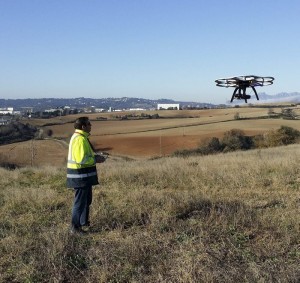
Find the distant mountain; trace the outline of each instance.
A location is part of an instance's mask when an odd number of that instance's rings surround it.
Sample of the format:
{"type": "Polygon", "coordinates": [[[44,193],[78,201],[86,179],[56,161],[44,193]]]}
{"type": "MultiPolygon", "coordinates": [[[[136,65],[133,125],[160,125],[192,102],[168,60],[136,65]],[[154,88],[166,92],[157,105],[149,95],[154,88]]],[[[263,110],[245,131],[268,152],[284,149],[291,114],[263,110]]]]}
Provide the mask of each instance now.
{"type": "Polygon", "coordinates": [[[165,104],[169,103],[173,104],[178,103],[182,106],[199,107],[213,107],[213,104],[205,103],[192,102],[180,101],[176,101],[169,99],[149,100],[151,99],[135,98],[126,97],[118,98],[105,98],[97,99],[80,97],[71,99],[63,98],[53,98],[31,99],[0,99],[0,108],[12,107],[16,110],[20,110],[24,107],[33,107],[33,111],[42,111],[46,109],[55,108],[60,108],[66,106],[79,109],[93,106],[97,108],[109,109],[110,107],[116,109],[126,109],[135,108],[150,109],[157,108],[157,104],[165,104]]]}
{"type": "MultiPolygon", "coordinates": [[[[279,103],[286,102],[295,103],[299,103],[300,101],[300,93],[298,92],[287,93],[285,92],[279,93],[275,95],[269,95],[263,92],[264,93],[258,93],[259,101],[256,100],[254,93],[251,94],[251,100],[248,102],[257,104],[258,103],[279,103]]],[[[234,99],[233,104],[237,104],[244,103],[244,100],[235,100],[234,99]]],[[[227,103],[230,104],[230,102],[228,99],[227,103]]]]}
{"type": "Polygon", "coordinates": [[[272,100],[280,102],[300,102],[300,94],[299,92],[295,92],[289,93],[283,92],[275,95],[269,95],[265,93],[259,93],[259,96],[260,100],[272,100]]]}

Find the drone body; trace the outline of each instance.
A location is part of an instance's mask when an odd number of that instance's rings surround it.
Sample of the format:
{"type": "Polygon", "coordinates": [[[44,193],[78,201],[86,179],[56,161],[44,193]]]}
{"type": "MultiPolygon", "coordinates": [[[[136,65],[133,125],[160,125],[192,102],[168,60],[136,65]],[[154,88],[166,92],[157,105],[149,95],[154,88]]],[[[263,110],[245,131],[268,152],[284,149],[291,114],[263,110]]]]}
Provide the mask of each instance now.
{"type": "Polygon", "coordinates": [[[216,86],[225,87],[234,87],[235,89],[234,91],[230,102],[231,102],[235,99],[243,99],[247,104],[247,100],[251,98],[251,96],[250,95],[246,93],[247,88],[249,88],[253,90],[257,100],[259,100],[258,94],[257,93],[255,87],[260,86],[265,86],[273,84],[274,77],[264,77],[251,75],[247,75],[245,76],[239,76],[226,78],[222,78],[215,80],[216,84],[216,86]]]}

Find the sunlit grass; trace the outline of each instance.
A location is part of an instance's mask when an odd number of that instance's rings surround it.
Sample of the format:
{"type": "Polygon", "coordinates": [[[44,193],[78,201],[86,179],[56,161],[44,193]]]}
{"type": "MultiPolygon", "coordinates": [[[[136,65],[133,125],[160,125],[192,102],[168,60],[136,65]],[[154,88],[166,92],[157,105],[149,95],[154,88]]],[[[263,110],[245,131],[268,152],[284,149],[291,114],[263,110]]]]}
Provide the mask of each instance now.
{"type": "Polygon", "coordinates": [[[297,282],[300,277],[300,173],[300,145],[290,146],[206,156],[183,158],[175,157],[150,160],[134,161],[112,158],[98,167],[101,185],[95,187],[91,213],[92,231],[86,237],[75,236],[68,233],[73,196],[73,191],[65,188],[65,168],[25,168],[12,171],[0,169],[0,282],[297,282]]]}

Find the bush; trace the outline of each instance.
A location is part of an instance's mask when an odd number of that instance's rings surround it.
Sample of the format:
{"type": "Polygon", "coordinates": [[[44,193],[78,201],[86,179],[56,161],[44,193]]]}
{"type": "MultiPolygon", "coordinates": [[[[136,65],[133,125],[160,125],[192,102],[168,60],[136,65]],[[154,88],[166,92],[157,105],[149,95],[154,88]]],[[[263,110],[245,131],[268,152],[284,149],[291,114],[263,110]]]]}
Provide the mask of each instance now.
{"type": "Polygon", "coordinates": [[[240,115],[237,111],[237,113],[235,113],[234,118],[234,120],[240,120],[240,115]]]}
{"type": "Polygon", "coordinates": [[[224,147],[220,142],[220,140],[216,137],[212,137],[212,138],[205,142],[198,148],[198,152],[201,154],[205,155],[218,153],[223,151],[224,147]]]}
{"type": "Polygon", "coordinates": [[[188,157],[190,156],[199,154],[199,151],[196,149],[190,149],[192,150],[186,149],[182,149],[184,150],[176,150],[173,154],[173,156],[178,157],[188,157]]]}
{"type": "Polygon", "coordinates": [[[297,130],[287,126],[281,126],[281,128],[275,131],[272,131],[268,133],[265,137],[265,143],[267,147],[276,146],[286,145],[296,143],[298,140],[300,136],[300,132],[297,130]]]}
{"type": "Polygon", "coordinates": [[[282,109],[282,118],[285,119],[290,120],[294,120],[296,119],[296,115],[293,110],[293,109],[288,108],[286,109],[282,109]]]}
{"type": "Polygon", "coordinates": [[[245,136],[244,132],[241,130],[237,129],[233,129],[225,133],[224,136],[222,140],[222,145],[224,148],[224,152],[239,150],[246,150],[252,148],[253,144],[252,138],[250,137],[245,136]]]}
{"type": "Polygon", "coordinates": [[[297,130],[287,126],[281,126],[279,130],[277,131],[280,138],[282,144],[285,145],[292,144],[297,142],[300,136],[300,132],[297,130]]]}
{"type": "Polygon", "coordinates": [[[31,125],[27,124],[23,124],[19,122],[15,122],[7,125],[0,126],[0,145],[29,140],[35,137],[36,134],[38,130],[37,128],[31,125]]]}
{"type": "Polygon", "coordinates": [[[46,132],[46,134],[49,138],[50,137],[53,135],[53,130],[52,129],[48,129],[46,132]]]}
{"type": "Polygon", "coordinates": [[[174,156],[182,157],[186,157],[194,155],[206,155],[218,153],[223,152],[227,152],[239,150],[245,150],[257,148],[262,148],[279,146],[292,144],[297,143],[300,139],[300,131],[287,126],[282,126],[277,130],[273,130],[266,133],[255,136],[254,137],[246,136],[242,130],[237,129],[233,129],[224,133],[224,138],[220,141],[216,136],[208,140],[203,142],[197,149],[183,150],[179,150],[174,152],[174,156]]]}

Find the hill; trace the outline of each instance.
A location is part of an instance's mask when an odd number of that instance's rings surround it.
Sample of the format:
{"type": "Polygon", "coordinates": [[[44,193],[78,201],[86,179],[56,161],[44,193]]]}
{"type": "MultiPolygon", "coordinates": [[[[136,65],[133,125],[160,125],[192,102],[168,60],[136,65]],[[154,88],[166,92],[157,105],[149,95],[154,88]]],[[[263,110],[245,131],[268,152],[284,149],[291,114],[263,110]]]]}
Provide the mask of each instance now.
{"type": "Polygon", "coordinates": [[[89,234],[81,237],[69,234],[69,227],[73,193],[65,188],[65,167],[52,167],[24,168],[11,171],[0,168],[0,249],[1,253],[0,268],[0,282],[175,282],[299,282],[300,276],[300,229],[299,199],[300,185],[299,175],[300,145],[198,157],[178,158],[162,158],[153,160],[127,161],[114,158],[108,159],[106,163],[98,165],[98,172],[101,179],[101,186],[95,188],[91,214],[92,227],[89,234]]]}
{"type": "Polygon", "coordinates": [[[176,101],[169,99],[163,99],[155,100],[139,98],[121,97],[123,98],[101,98],[97,99],[91,98],[80,97],[78,98],[73,98],[69,99],[65,98],[52,98],[30,99],[0,99],[0,107],[12,107],[16,110],[22,110],[23,107],[32,107],[34,112],[52,108],[60,108],[66,106],[73,108],[81,109],[87,107],[93,106],[99,108],[107,109],[111,108],[120,109],[140,108],[147,109],[157,109],[157,104],[172,103],[170,104],[178,103],[183,106],[190,105],[188,106],[201,108],[208,107],[213,107],[213,105],[209,103],[190,102],[182,101],[176,101]]]}
{"type": "MultiPolygon", "coordinates": [[[[204,102],[186,101],[177,101],[170,99],[161,99],[155,100],[140,98],[125,97],[119,98],[90,98],[81,97],[77,98],[59,98],[13,99],[0,99],[0,108],[8,107],[12,107],[16,110],[20,111],[24,107],[32,107],[34,111],[42,111],[46,109],[60,108],[66,106],[73,108],[80,109],[93,106],[97,108],[110,109],[108,108],[123,109],[137,108],[148,109],[156,109],[158,104],[171,103],[169,104],[179,103],[182,107],[199,108],[217,108],[219,105],[204,102]]],[[[260,100],[254,103],[261,103],[272,102],[276,103],[285,102],[292,102],[296,103],[300,102],[300,92],[295,92],[293,93],[281,93],[274,95],[268,95],[265,93],[259,93],[260,100]]],[[[227,103],[231,106],[240,101],[235,100],[233,104],[227,103]]]]}

